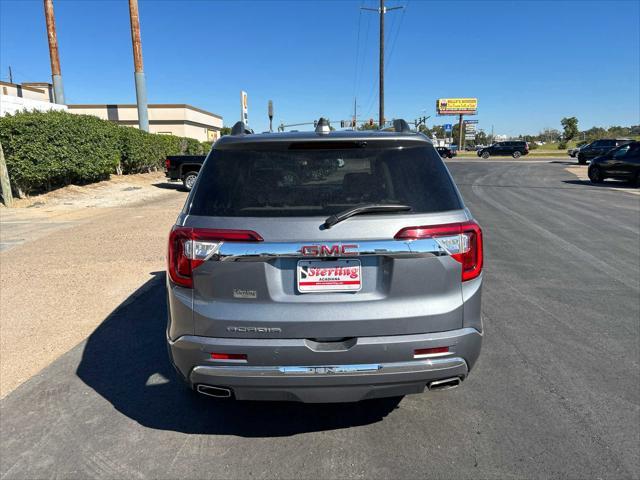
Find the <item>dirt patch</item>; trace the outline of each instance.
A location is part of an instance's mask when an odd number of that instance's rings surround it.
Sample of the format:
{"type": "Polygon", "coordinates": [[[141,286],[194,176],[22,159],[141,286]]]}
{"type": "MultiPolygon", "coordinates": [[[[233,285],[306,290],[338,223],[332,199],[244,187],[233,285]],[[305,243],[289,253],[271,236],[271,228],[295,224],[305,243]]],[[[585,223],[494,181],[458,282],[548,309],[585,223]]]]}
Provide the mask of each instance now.
{"type": "Polygon", "coordinates": [[[15,208],[39,208],[56,209],[99,208],[118,207],[137,202],[142,202],[163,195],[174,186],[178,188],[179,184],[168,184],[163,172],[152,172],[154,173],[114,176],[109,180],[83,186],[71,185],[40,195],[33,196],[15,201],[15,208]]]}

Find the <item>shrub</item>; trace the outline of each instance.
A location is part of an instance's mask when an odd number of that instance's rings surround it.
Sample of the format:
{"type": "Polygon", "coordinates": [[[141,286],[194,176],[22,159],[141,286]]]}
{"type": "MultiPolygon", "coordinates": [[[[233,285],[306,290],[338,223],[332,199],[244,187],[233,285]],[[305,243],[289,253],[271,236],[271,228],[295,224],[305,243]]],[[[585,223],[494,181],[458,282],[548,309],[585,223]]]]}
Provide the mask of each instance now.
{"type": "Polygon", "coordinates": [[[0,141],[3,146],[8,170],[14,189],[28,193],[49,190],[73,183],[83,184],[107,179],[118,164],[120,157],[114,125],[92,116],[78,115],[58,111],[42,112],[33,111],[0,118],[0,141]]]}
{"type": "Polygon", "coordinates": [[[567,148],[567,143],[566,141],[562,141],[560,142],[559,142],[557,147],[559,151],[560,150],[563,150],[567,148]]]}
{"type": "Polygon", "coordinates": [[[529,149],[531,150],[535,150],[539,148],[539,145],[534,141],[530,141],[529,143],[528,141],[529,149]]]}
{"type": "Polygon", "coordinates": [[[123,174],[148,172],[161,167],[167,152],[166,145],[164,141],[158,138],[161,135],[151,134],[134,128],[126,127],[117,127],[118,131],[120,151],[120,166],[123,174]]]}
{"type": "Polygon", "coordinates": [[[207,144],[194,139],[160,134],[151,134],[131,127],[119,126],[111,122],[87,115],[79,115],[58,111],[40,112],[34,111],[20,113],[0,118],[0,138],[4,151],[11,182],[17,193],[38,193],[71,184],[84,184],[107,179],[111,173],[131,173],[148,172],[161,167],[167,155],[195,155],[208,153],[207,144]]]}

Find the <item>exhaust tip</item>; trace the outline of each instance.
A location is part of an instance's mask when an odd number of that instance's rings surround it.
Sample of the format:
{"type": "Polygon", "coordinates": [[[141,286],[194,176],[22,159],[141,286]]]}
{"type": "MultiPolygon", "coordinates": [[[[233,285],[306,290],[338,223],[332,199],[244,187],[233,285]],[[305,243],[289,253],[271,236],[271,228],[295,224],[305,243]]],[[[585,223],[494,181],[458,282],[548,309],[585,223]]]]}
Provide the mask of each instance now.
{"type": "Polygon", "coordinates": [[[231,389],[224,387],[217,387],[199,384],[196,388],[197,392],[198,392],[204,395],[213,397],[218,398],[232,398],[232,393],[231,389]]]}
{"type": "Polygon", "coordinates": [[[446,390],[455,388],[459,386],[461,382],[461,377],[450,377],[452,378],[443,379],[431,382],[428,385],[428,390],[433,391],[446,390]]]}

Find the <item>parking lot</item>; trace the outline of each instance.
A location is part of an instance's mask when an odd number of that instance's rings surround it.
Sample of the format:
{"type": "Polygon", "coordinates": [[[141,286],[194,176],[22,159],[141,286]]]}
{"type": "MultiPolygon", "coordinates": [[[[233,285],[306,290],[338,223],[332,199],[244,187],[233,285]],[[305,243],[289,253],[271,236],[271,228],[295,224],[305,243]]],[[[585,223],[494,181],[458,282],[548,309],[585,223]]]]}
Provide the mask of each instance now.
{"type": "MultiPolygon", "coordinates": [[[[1,254],[3,321],[24,319],[25,326],[2,327],[19,345],[4,344],[2,360],[24,375],[2,384],[4,397],[0,402],[0,478],[374,478],[520,478],[524,477],[603,478],[638,478],[640,458],[640,197],[638,189],[614,182],[594,187],[586,180],[585,169],[563,159],[510,161],[454,160],[447,163],[468,205],[484,229],[486,257],[483,310],[486,335],[480,360],[468,380],[458,389],[396,399],[332,405],[220,402],[190,393],[180,384],[168,362],[165,341],[164,247],[168,230],[187,194],[169,187],[139,205],[114,206],[95,214],[59,214],[59,225],[13,240],[1,254]]],[[[12,212],[14,224],[30,220],[12,212]]]]}

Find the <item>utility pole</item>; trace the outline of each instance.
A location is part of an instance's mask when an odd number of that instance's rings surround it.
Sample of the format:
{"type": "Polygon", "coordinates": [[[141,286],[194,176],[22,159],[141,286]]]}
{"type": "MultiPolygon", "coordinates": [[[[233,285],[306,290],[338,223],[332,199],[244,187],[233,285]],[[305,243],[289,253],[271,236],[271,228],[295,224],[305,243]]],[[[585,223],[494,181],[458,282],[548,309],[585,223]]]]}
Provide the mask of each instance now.
{"type": "Polygon", "coordinates": [[[378,128],[380,129],[384,128],[384,15],[390,11],[405,8],[401,6],[386,8],[384,4],[384,0],[380,0],[380,5],[378,9],[368,8],[362,7],[363,10],[367,10],[377,12],[379,13],[379,119],[378,128]]]}
{"type": "Polygon", "coordinates": [[[269,100],[268,103],[268,107],[269,127],[269,131],[272,132],[273,132],[272,125],[273,116],[274,116],[273,104],[272,100],[269,100]]]}
{"type": "Polygon", "coordinates": [[[129,0],[129,7],[131,31],[134,62],[134,71],[136,94],[139,126],[140,130],[149,131],[149,124],[147,104],[147,98],[146,85],[143,67],[143,62],[141,42],[139,17],[138,4],[138,0],[129,0]]]}
{"type": "Polygon", "coordinates": [[[354,111],[353,120],[352,124],[354,129],[356,129],[357,121],[357,97],[354,97],[354,111]]]}
{"type": "Polygon", "coordinates": [[[465,148],[464,147],[463,141],[465,133],[463,130],[464,129],[463,116],[461,113],[459,116],[459,132],[458,147],[458,151],[462,152],[461,151],[465,148]]]}
{"type": "Polygon", "coordinates": [[[53,6],[53,0],[44,0],[45,19],[46,23],[48,41],[54,94],[54,101],[58,104],[65,104],[63,83],[61,73],[55,21],[53,6]]]}
{"type": "Polygon", "coordinates": [[[12,69],[10,65],[8,66],[9,78],[9,83],[13,83],[13,80],[12,69]]]}

